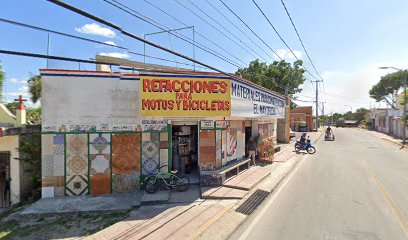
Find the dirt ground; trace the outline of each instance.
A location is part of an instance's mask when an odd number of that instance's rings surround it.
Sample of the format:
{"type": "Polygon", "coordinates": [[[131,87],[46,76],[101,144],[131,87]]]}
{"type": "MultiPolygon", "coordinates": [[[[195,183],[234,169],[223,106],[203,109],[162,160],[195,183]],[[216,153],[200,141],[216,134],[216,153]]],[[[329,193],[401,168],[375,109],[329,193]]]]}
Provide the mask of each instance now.
{"type": "Polygon", "coordinates": [[[0,239],[50,239],[73,238],[82,238],[90,235],[128,217],[129,215],[129,211],[125,211],[112,213],[92,213],[72,215],[66,215],[43,217],[29,217],[19,218],[18,213],[24,210],[28,205],[14,208],[0,214],[0,239]]]}

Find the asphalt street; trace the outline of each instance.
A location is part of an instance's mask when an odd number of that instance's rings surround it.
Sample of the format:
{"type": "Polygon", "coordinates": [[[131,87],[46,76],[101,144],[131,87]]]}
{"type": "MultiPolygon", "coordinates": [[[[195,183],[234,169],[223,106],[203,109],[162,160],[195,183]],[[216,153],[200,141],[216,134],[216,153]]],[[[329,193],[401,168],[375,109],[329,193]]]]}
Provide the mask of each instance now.
{"type": "Polygon", "coordinates": [[[351,239],[355,240],[366,239],[373,240],[378,239],[391,240],[408,239],[408,151],[400,150],[398,146],[371,135],[365,131],[356,129],[341,129],[333,128],[336,140],[332,142],[320,140],[316,145],[317,153],[304,158],[294,171],[272,195],[229,237],[233,239],[288,239],[292,240],[301,239],[323,240],[340,239],[351,239]]]}

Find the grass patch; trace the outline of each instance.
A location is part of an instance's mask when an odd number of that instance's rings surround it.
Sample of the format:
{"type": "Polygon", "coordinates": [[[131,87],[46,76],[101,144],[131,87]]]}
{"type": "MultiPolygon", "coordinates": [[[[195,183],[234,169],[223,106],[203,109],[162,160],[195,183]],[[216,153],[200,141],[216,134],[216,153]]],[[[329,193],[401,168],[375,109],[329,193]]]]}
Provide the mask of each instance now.
{"type": "Polygon", "coordinates": [[[63,238],[88,236],[128,217],[129,215],[129,211],[121,211],[123,212],[107,213],[93,213],[85,214],[60,216],[49,218],[25,219],[20,220],[0,221],[0,239],[48,239],[63,238]]]}

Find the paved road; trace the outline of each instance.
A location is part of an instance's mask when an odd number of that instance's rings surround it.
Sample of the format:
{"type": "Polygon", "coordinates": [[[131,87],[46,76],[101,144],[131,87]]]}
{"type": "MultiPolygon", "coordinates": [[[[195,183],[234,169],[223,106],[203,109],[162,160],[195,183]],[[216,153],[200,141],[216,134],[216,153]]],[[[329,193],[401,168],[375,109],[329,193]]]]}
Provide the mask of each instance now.
{"type": "Polygon", "coordinates": [[[334,129],[337,141],[331,142],[320,141],[317,145],[317,154],[304,159],[294,173],[277,193],[269,197],[259,209],[232,235],[230,239],[286,239],[290,240],[305,239],[317,240],[346,239],[358,240],[363,239],[375,240],[379,239],[390,240],[408,239],[408,152],[402,150],[390,143],[375,137],[362,130],[354,129],[334,129]]]}

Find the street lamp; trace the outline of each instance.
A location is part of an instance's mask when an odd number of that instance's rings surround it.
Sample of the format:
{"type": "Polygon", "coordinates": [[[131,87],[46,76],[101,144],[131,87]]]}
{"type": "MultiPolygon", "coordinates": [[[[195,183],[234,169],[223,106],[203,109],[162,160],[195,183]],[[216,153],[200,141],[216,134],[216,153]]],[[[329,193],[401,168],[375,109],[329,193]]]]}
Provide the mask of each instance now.
{"type": "Polygon", "coordinates": [[[406,141],[406,127],[407,129],[406,123],[408,119],[407,118],[407,95],[406,97],[407,89],[407,80],[406,73],[407,75],[407,70],[400,69],[395,67],[379,67],[379,69],[393,69],[399,71],[400,71],[404,74],[402,74],[404,86],[404,96],[403,94],[404,99],[404,103],[403,118],[403,145],[405,145],[406,141]]]}

